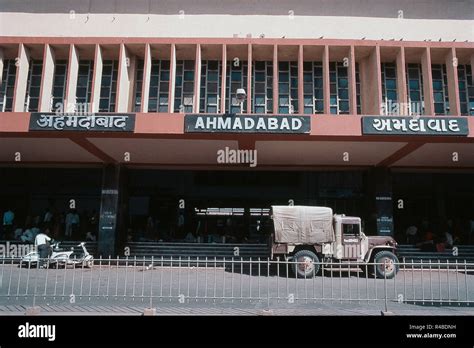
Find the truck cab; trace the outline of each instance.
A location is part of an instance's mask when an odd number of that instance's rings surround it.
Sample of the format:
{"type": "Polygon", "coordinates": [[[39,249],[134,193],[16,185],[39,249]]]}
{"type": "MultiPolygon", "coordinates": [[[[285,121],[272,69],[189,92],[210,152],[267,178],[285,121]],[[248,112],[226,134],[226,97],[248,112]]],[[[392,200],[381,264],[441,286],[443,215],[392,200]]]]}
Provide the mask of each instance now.
{"type": "Polygon", "coordinates": [[[361,225],[361,219],[358,217],[353,217],[335,214],[334,219],[335,243],[324,243],[322,250],[322,254],[340,260],[363,261],[368,251],[368,237],[363,233],[361,225]],[[330,249],[335,246],[336,250],[332,250],[330,249]]]}

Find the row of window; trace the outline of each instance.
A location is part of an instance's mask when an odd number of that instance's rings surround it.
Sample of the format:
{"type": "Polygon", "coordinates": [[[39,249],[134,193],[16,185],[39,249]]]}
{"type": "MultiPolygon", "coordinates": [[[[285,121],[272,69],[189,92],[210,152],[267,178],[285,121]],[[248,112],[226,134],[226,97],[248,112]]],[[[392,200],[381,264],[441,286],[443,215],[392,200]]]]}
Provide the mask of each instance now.
{"type": "MultiPolygon", "coordinates": [[[[278,113],[284,114],[299,113],[298,76],[298,65],[296,61],[278,62],[278,96],[273,96],[273,80],[274,69],[272,61],[257,61],[253,63],[250,99],[253,113],[272,113],[274,101],[278,103],[278,113]]],[[[204,60],[201,65],[199,103],[198,107],[200,113],[235,113],[248,112],[248,102],[239,103],[236,99],[236,91],[240,88],[247,89],[248,65],[246,61],[227,61],[226,71],[225,110],[221,110],[221,90],[222,62],[217,60],[204,60]]],[[[425,110],[421,64],[407,64],[406,73],[408,103],[406,112],[393,109],[398,102],[397,71],[395,63],[381,63],[381,71],[384,114],[407,113],[411,115],[424,114],[425,110]]],[[[170,60],[152,60],[148,98],[148,112],[168,112],[170,100],[170,60]]],[[[321,62],[303,62],[303,114],[324,114],[323,70],[321,62]]],[[[195,100],[195,62],[191,60],[177,60],[176,65],[174,96],[174,112],[193,112],[195,100]]],[[[330,91],[330,114],[350,114],[348,67],[342,63],[330,62],[329,67],[330,91]]],[[[118,70],[118,60],[104,60],[100,89],[99,112],[115,112],[118,70]]],[[[442,64],[432,64],[432,72],[434,109],[435,115],[446,115],[450,113],[446,66],[442,64]]],[[[76,93],[76,107],[86,111],[90,104],[94,69],[93,60],[80,60],[79,65],[76,93]]],[[[458,76],[461,115],[474,115],[474,90],[471,65],[458,65],[458,76]]],[[[25,111],[38,111],[43,64],[41,60],[30,60],[25,101],[25,111]]],[[[16,71],[15,60],[5,60],[0,88],[0,111],[12,111],[16,71]]],[[[66,86],[68,65],[66,60],[57,60],[55,66],[51,102],[51,110],[56,110],[61,107],[66,95],[66,86]]],[[[141,111],[144,67],[144,60],[137,60],[134,90],[133,110],[137,112],[141,111]]],[[[356,95],[357,113],[361,114],[361,101],[359,67],[356,62],[356,95]]]]}
{"type": "Polygon", "coordinates": [[[1,85],[0,86],[0,111],[12,111],[13,107],[14,89],[15,85],[16,71],[15,60],[4,60],[1,85]]]}

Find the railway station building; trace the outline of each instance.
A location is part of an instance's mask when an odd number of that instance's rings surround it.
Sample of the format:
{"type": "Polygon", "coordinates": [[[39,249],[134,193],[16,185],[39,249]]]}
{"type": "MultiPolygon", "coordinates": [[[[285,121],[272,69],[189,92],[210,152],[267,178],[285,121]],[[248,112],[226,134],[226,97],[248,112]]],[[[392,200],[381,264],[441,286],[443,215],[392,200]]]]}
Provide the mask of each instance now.
{"type": "Polygon", "coordinates": [[[184,241],[199,243],[264,243],[271,228],[270,209],[272,205],[318,205],[331,207],[335,213],[360,216],[367,235],[393,235],[401,243],[406,243],[406,229],[411,226],[443,234],[449,227],[462,244],[474,244],[474,1],[353,0],[349,1],[245,1],[81,0],[57,2],[0,0],[0,214],[10,210],[16,215],[11,226],[4,225],[1,239],[12,239],[17,228],[48,227],[55,238],[83,239],[91,232],[102,255],[117,254],[129,243],[184,241]],[[81,218],[70,235],[65,233],[69,212],[81,218]],[[54,218],[44,220],[48,211],[54,218]]]}

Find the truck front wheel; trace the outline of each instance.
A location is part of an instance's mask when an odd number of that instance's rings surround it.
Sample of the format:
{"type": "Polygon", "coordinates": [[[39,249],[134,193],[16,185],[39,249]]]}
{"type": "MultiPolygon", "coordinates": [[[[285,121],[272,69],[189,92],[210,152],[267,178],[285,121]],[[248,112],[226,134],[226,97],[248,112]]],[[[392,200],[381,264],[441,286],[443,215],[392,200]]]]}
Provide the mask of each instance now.
{"type": "Polygon", "coordinates": [[[374,258],[375,266],[375,274],[377,278],[381,278],[392,279],[397,273],[399,269],[399,261],[397,257],[392,252],[388,251],[381,251],[376,254],[374,258]]]}
{"type": "Polygon", "coordinates": [[[319,259],[317,255],[311,251],[307,250],[300,250],[294,254],[293,259],[294,263],[292,264],[295,275],[300,278],[311,278],[315,276],[319,271],[320,266],[319,259]]]}

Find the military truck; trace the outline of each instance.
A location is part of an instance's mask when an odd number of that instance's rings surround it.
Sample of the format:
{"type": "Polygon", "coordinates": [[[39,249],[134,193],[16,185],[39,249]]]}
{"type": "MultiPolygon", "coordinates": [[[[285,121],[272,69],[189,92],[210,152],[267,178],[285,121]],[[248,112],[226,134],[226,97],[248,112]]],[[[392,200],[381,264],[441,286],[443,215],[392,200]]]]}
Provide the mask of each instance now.
{"type": "Polygon", "coordinates": [[[278,257],[292,261],[291,266],[296,276],[302,278],[310,278],[318,273],[322,265],[329,263],[333,266],[335,262],[339,267],[361,265],[360,269],[376,277],[390,279],[394,277],[399,270],[398,259],[396,253],[397,242],[391,236],[366,236],[362,231],[360,218],[336,214],[329,207],[307,206],[272,206],[272,216],[274,227],[274,232],[271,237],[271,248],[272,258],[278,257]],[[366,265],[369,263],[375,263],[375,265],[366,265]]]}

